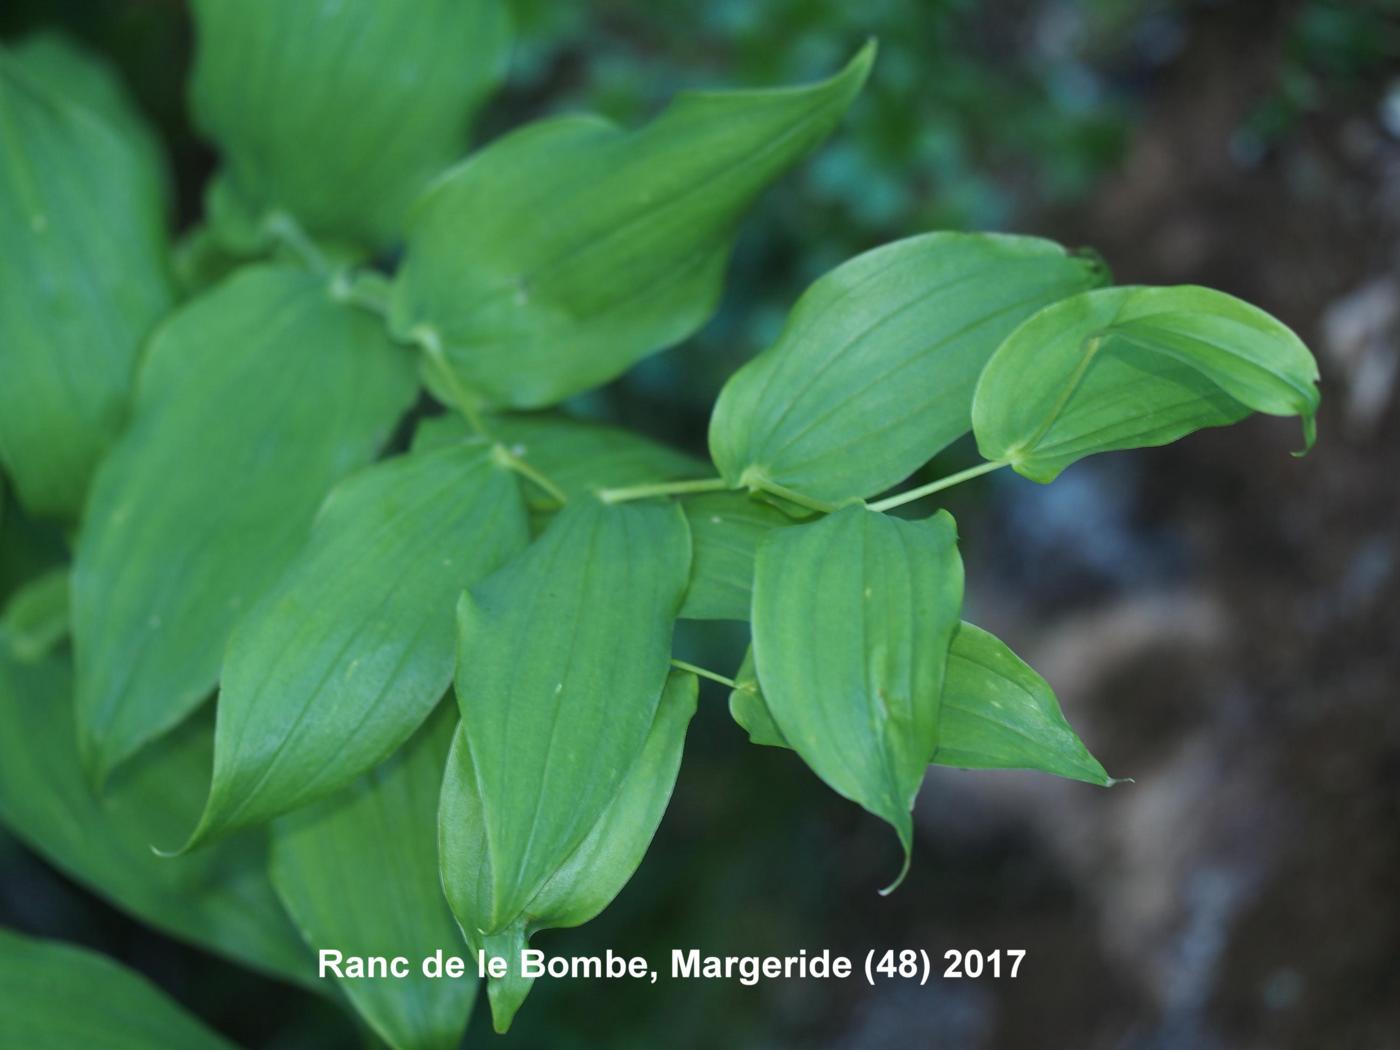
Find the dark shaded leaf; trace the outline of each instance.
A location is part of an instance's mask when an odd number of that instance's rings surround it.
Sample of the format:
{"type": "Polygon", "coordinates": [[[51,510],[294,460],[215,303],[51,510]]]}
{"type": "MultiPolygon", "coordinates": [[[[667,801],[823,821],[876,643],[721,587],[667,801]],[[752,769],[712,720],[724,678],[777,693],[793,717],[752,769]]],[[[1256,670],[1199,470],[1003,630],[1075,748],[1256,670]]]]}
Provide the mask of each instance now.
{"type": "MultiPolygon", "coordinates": [[[[44,61],[0,53],[0,336],[0,457],[24,505],[35,514],[76,517],[96,461],[117,432],[127,410],[139,346],[173,300],[160,180],[143,145],[118,123],[53,87],[44,61]]],[[[88,89],[74,82],[73,94],[86,97],[88,89]]]]}
{"type": "Polygon", "coordinates": [[[230,1045],[143,977],[94,952],[53,941],[40,941],[0,928],[0,1021],[7,1045],[28,1050],[73,1050],[79,1046],[116,1050],[234,1050],[230,1045]]]}
{"type": "Polygon", "coordinates": [[[341,795],[279,821],[274,827],[271,872],[278,894],[312,950],[334,949],[346,956],[403,956],[409,960],[410,976],[392,979],[338,979],[352,1003],[378,1035],[396,1050],[451,1050],[459,1046],[477,990],[474,966],[460,979],[424,977],[418,964],[432,954],[460,955],[461,936],[442,892],[437,851],[438,800],[446,761],[458,718],[451,700],[445,701],[403,748],[341,795]]]}
{"type": "Polygon", "coordinates": [[[163,859],[151,847],[178,841],[197,816],[201,794],[209,775],[213,737],[211,719],[198,719],[170,734],[118,774],[100,803],[84,780],[75,743],[71,673],[65,661],[53,658],[26,665],[14,661],[0,637],[0,818],[15,835],[69,876],[135,917],[180,939],[207,948],[266,973],[311,985],[314,972],[311,960],[278,903],[266,874],[266,838],[258,832],[237,836],[195,856],[163,859]]]}

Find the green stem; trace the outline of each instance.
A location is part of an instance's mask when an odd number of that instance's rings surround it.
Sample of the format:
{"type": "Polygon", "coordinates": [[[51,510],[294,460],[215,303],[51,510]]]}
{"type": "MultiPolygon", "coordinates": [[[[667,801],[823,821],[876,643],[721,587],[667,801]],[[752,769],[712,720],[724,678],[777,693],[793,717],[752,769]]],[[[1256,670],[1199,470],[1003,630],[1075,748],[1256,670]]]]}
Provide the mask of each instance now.
{"type": "Polygon", "coordinates": [[[320,249],[291,215],[281,211],[274,211],[267,214],[263,226],[271,236],[290,250],[308,270],[320,274],[328,274],[331,269],[329,262],[320,249]]]}
{"type": "Polygon", "coordinates": [[[370,270],[353,270],[347,267],[340,270],[333,276],[331,284],[332,295],[339,300],[376,314],[382,319],[387,320],[389,312],[389,281],[383,274],[370,270]]]}
{"type": "Polygon", "coordinates": [[[814,511],[822,513],[831,513],[839,509],[837,505],[812,498],[766,479],[757,479],[754,483],[758,489],[814,511]]]}
{"type": "Polygon", "coordinates": [[[734,689],[738,688],[736,680],[679,659],[670,660],[672,667],[686,671],[734,689]]]}
{"type": "Polygon", "coordinates": [[[918,487],[867,505],[869,510],[883,512],[909,503],[1009,465],[1001,461],[986,462],[918,487]]]}
{"type": "Polygon", "coordinates": [[[567,493],[546,475],[524,460],[509,451],[505,446],[498,443],[493,447],[493,455],[498,463],[519,474],[536,485],[562,505],[568,502],[567,493]]]}
{"type": "Polygon", "coordinates": [[[488,430],[472,396],[462,385],[447,361],[438,332],[428,325],[418,325],[409,332],[409,338],[423,349],[428,357],[435,376],[445,387],[457,410],[461,413],[475,433],[490,437],[488,430]]]}
{"type": "Polygon", "coordinates": [[[727,490],[731,486],[722,478],[716,477],[703,479],[652,483],[616,488],[600,489],[596,495],[605,503],[614,504],[652,497],[727,490]]]}

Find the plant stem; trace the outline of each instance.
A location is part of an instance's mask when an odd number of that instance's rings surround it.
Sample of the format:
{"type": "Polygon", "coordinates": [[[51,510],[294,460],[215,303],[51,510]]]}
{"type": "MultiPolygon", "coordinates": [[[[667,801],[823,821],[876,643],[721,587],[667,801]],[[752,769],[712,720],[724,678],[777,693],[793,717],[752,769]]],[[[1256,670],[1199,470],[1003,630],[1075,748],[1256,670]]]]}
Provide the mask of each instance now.
{"type": "Polygon", "coordinates": [[[765,479],[756,483],[758,489],[808,509],[822,513],[831,513],[838,509],[837,505],[809,497],[779,484],[765,479]]]}
{"type": "Polygon", "coordinates": [[[347,267],[341,269],[332,277],[331,292],[337,299],[376,314],[382,319],[387,320],[389,312],[389,280],[382,274],[372,270],[353,270],[347,267]]]}
{"type": "Polygon", "coordinates": [[[493,449],[493,454],[498,462],[535,484],[562,505],[568,502],[567,494],[550,478],[523,459],[510,452],[504,445],[497,443],[493,449]]]}
{"type": "Polygon", "coordinates": [[[476,434],[491,437],[471,396],[461,385],[446,359],[438,332],[428,325],[418,325],[411,330],[408,337],[423,349],[428,357],[437,379],[443,383],[457,410],[461,413],[476,434]]]}
{"type": "Polygon", "coordinates": [[[983,463],[910,490],[867,505],[869,510],[883,512],[906,504],[1009,465],[1001,460],[983,463]]]}
{"type": "Polygon", "coordinates": [[[314,273],[325,274],[330,272],[331,268],[326,256],[291,215],[281,211],[275,211],[268,214],[264,221],[264,228],[272,237],[290,250],[306,268],[314,273]]]}
{"type": "Polygon", "coordinates": [[[686,671],[734,689],[738,688],[736,680],[687,662],[673,658],[670,662],[673,667],[686,671]]]}
{"type": "Polygon", "coordinates": [[[731,487],[723,478],[716,477],[702,479],[652,483],[616,488],[600,489],[597,494],[602,501],[610,504],[619,503],[651,497],[726,490],[731,487]]]}

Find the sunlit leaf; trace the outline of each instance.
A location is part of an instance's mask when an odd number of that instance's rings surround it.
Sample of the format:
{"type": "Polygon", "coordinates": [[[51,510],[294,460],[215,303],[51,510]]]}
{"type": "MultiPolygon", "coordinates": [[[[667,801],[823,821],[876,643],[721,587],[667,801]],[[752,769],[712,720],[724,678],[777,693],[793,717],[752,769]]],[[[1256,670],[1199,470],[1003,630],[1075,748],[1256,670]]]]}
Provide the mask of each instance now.
{"type": "Polygon", "coordinates": [[[525,554],[464,594],[459,610],[460,637],[456,683],[465,747],[479,790],[486,855],[475,875],[453,891],[452,904],[462,927],[484,938],[515,926],[528,905],[598,821],[644,747],[668,673],[673,623],[684,593],[689,567],[689,535],[680,509],[662,503],[608,506],[585,498],[570,502],[525,554]]]}
{"type": "Polygon", "coordinates": [[[7,1045],[28,1050],[72,1050],[77,1047],[127,1048],[145,1050],[233,1050],[232,1046],[143,977],[96,953],[58,942],[33,939],[0,928],[0,1022],[7,1045]]]}
{"type": "Polygon", "coordinates": [[[410,204],[428,181],[464,153],[468,125],[483,96],[496,84],[504,68],[509,31],[501,0],[287,0],[196,0],[193,6],[197,42],[190,98],[196,123],[221,150],[228,189],[257,218],[286,211],[313,233],[349,236],[378,246],[400,234],[410,204]]]}
{"type": "Polygon", "coordinates": [[[0,314],[0,461],[13,480],[21,501],[32,513],[76,517],[97,459],[115,435],[126,413],[140,345],[173,300],[160,180],[143,145],[121,125],[54,88],[43,63],[0,52],[0,314]]]}
{"type": "Polygon", "coordinates": [[[188,714],[213,689],[230,629],[277,578],[304,541],[316,509],[335,481],[372,459],[415,392],[412,370],[404,352],[390,344],[374,316],[333,300],[322,280],[289,268],[269,266],[243,271],[174,314],[153,338],[143,365],[132,424],[99,471],[84,517],[74,563],[73,618],[78,680],[78,720],[85,761],[95,780],[188,714]]]}
{"type": "Polygon", "coordinates": [[[493,460],[489,446],[460,444],[388,460],[350,477],[332,491],[314,524],[309,541],[275,585],[232,634],[223,667],[212,788],[195,841],[267,819],[333,793],[379,763],[413,733],[452,682],[456,643],[455,606],[463,587],[482,578],[524,548],[528,540],[525,510],[515,476],[493,460]]]}
{"type": "MultiPolygon", "coordinates": [[[[470,943],[515,963],[530,937],[539,930],[581,925],[598,915],[620,892],[640,864],[668,804],[679,768],[686,730],[696,706],[698,681],[689,673],[671,673],[641,752],[592,829],[538,889],[511,926],[483,937],[472,924],[481,907],[480,883],[490,878],[491,850],[485,831],[487,821],[471,751],[460,732],[454,743],[443,784],[440,837],[444,886],[470,943]]],[[[533,982],[521,975],[519,965],[511,965],[505,978],[491,980],[488,989],[496,1030],[505,1032],[533,982]]]]}
{"type": "Polygon", "coordinates": [[[874,58],[868,46],[835,78],[806,87],[763,91],[687,93],[644,129],[629,132],[593,116],[565,116],[536,123],[500,139],[436,183],[413,211],[404,263],[395,280],[392,318],[396,332],[424,344],[432,368],[474,400],[516,407],[542,407],[611,379],[644,356],[691,334],[715,309],[738,218],[756,194],[825,139],[859,90],[874,58]]]}
{"type": "Polygon", "coordinates": [[[979,448],[985,459],[1010,463],[1021,475],[1047,483],[1074,461],[1096,452],[1163,445],[1201,428],[1232,423],[1254,411],[1302,418],[1305,448],[1313,444],[1318,403],[1316,362],[1293,331],[1266,313],[1225,293],[1192,286],[1163,288],[1127,287],[1091,291],[1046,308],[1011,334],[988,363],[976,390],[972,417],[979,448]]]}
{"type": "Polygon", "coordinates": [[[314,973],[311,959],[279,906],[266,875],[266,837],[258,832],[234,837],[194,856],[164,859],[151,849],[178,842],[196,818],[212,755],[212,719],[196,719],[166,737],[122,770],[99,802],[83,778],[75,742],[71,673],[65,661],[53,658],[25,665],[14,661],[0,637],[0,819],[10,831],[70,877],[137,918],[177,938],[213,950],[244,965],[309,985],[314,973]]]}
{"type": "Polygon", "coordinates": [[[907,870],[913,835],[911,809],[925,769],[938,744],[939,707],[950,641],[958,627],[963,588],[963,572],[953,519],[944,512],[922,521],[908,521],[851,506],[813,524],[774,530],[758,549],[753,602],[753,657],[773,723],[813,771],[834,790],[893,825],[905,851],[905,863],[896,884],[907,870]]]}
{"type": "Polygon", "coordinates": [[[312,950],[333,949],[345,956],[406,957],[410,974],[401,978],[339,978],[353,1005],[380,1037],[396,1050],[452,1050],[459,1046],[478,987],[474,965],[461,979],[424,977],[419,963],[438,952],[461,956],[461,936],[442,892],[437,849],[438,800],[447,756],[457,722],[453,703],[446,701],[400,751],[339,796],[278,821],[274,827],[271,872],[278,894],[312,950]]]}
{"type": "Polygon", "coordinates": [[[1095,259],[1070,254],[1053,242],[1035,238],[985,234],[935,233],[896,242],[858,256],[819,279],[799,300],[777,342],[730,378],[717,401],[710,429],[710,450],[723,475],[734,485],[775,485],[833,505],[866,497],[897,483],[971,428],[971,402],[977,379],[988,358],[1015,327],[1045,305],[1103,283],[1104,271],[1095,259]]]}

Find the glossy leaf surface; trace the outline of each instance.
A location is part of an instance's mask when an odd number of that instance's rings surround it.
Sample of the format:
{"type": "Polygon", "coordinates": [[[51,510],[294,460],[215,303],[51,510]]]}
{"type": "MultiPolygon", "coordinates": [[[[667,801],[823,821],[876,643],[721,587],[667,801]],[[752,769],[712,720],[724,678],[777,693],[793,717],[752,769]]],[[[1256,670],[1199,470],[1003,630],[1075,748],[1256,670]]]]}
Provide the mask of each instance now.
{"type": "Polygon", "coordinates": [[[100,1047],[109,1050],[233,1050],[232,1046],[142,976],[97,953],[58,942],[33,939],[0,928],[0,1028],[8,1045],[29,1050],[72,1050],[77,1047],[100,1047]]]}
{"type": "Polygon", "coordinates": [[[142,370],[133,422],[99,472],[86,511],[74,564],[74,626],[78,683],[78,719],[86,764],[97,778],[188,714],[214,687],[230,629],[273,583],[302,544],[317,508],[336,481],[373,458],[415,392],[409,357],[389,343],[375,317],[333,300],[320,279],[289,268],[270,266],[244,270],[172,316],[152,341],[142,370]]]}
{"type": "Polygon", "coordinates": [[[938,716],[949,645],[958,626],[963,592],[963,571],[952,518],[943,512],[923,521],[906,521],[851,506],[813,524],[774,530],[758,549],[753,602],[753,657],[773,722],[807,764],[833,789],[893,825],[905,850],[905,871],[912,846],[912,806],[925,769],[938,744],[938,716]]]}
{"type": "Polygon", "coordinates": [[[331,492],[314,523],[309,541],[263,600],[233,632],[223,667],[212,787],[196,840],[262,821],[333,793],[380,763],[412,734],[452,682],[456,643],[455,608],[460,592],[521,551],[529,540],[525,509],[516,477],[494,461],[488,448],[476,443],[393,458],[351,476],[331,492]]]}
{"type": "Polygon", "coordinates": [[[477,990],[474,965],[459,979],[423,976],[420,961],[440,951],[445,955],[463,955],[461,936],[442,892],[437,851],[438,800],[447,756],[457,722],[453,703],[448,699],[402,749],[339,796],[280,820],[274,827],[271,872],[277,892],[312,950],[335,949],[347,956],[404,956],[410,961],[407,978],[337,978],[355,1007],[380,1037],[396,1050],[452,1050],[460,1044],[477,990]]]}
{"type": "MultiPolygon", "coordinates": [[[[479,887],[490,880],[490,847],[484,831],[486,816],[471,752],[460,732],[454,743],[443,784],[440,833],[443,885],[470,941],[514,961],[535,931],[581,925],[598,915],[620,892],[640,864],[667,807],[679,769],[687,726],[695,711],[699,684],[694,675],[675,671],[669,676],[644,746],[602,814],[575,850],[557,867],[506,930],[482,937],[472,925],[482,906],[479,887]]],[[[504,1033],[532,985],[514,965],[505,978],[490,981],[489,994],[496,1030],[504,1033]]]]}
{"type": "Polygon", "coordinates": [[[776,508],[738,492],[716,492],[687,497],[682,502],[692,535],[692,560],[691,579],[680,617],[692,619],[725,619],[744,620],[749,619],[755,554],[759,543],[774,528],[793,524],[792,520],[776,508]]]}
{"type": "Polygon", "coordinates": [[[1010,463],[1017,472],[1039,482],[1051,482],[1066,466],[1092,453],[1166,444],[1198,429],[1232,423],[1255,411],[1303,419],[1305,450],[1314,442],[1318,368],[1309,351],[1291,330],[1263,311],[1224,293],[1192,285],[1166,288],[1126,287],[1086,292],[1045,309],[1013,332],[988,363],[974,396],[973,419],[979,450],[986,459],[1010,463]]]}
{"type": "Polygon", "coordinates": [[[988,234],[934,233],[893,243],[856,257],[819,279],[799,300],[777,342],[728,380],[716,405],[710,431],[710,450],[724,477],[733,485],[775,485],[833,505],[870,496],[897,483],[971,428],[971,401],[979,373],[1005,337],[1042,307],[1103,282],[1103,265],[1039,238],[988,234]]]}
{"type": "Polygon", "coordinates": [[[788,89],[683,94],[652,124],[631,133],[593,116],[566,116],[538,122],[497,141],[435,184],[414,210],[404,264],[395,281],[392,320],[396,332],[425,344],[435,367],[477,401],[522,408],[546,406],[612,378],[649,353],[675,343],[697,329],[715,309],[737,221],[755,195],[809,152],[830,132],[863,84],[874,56],[868,46],[839,75],[818,84],[788,89]]]}
{"type": "Polygon", "coordinates": [[[55,658],[23,665],[10,656],[6,638],[0,637],[0,818],[8,829],[64,873],[135,917],[179,939],[213,950],[248,967],[310,985],[313,963],[279,905],[266,874],[266,837],[256,832],[238,836],[194,856],[164,859],[151,849],[179,842],[195,818],[212,759],[211,721],[198,718],[165,738],[118,775],[99,802],[83,777],[75,742],[71,673],[65,661],[55,658]]]}
{"type": "Polygon", "coordinates": [[[471,115],[503,73],[509,35],[503,5],[497,0],[249,0],[197,0],[193,5],[197,45],[190,93],[195,121],[223,153],[228,188],[255,217],[285,211],[313,233],[339,235],[380,246],[401,232],[409,206],[427,182],[463,154],[471,115]]]}
{"type": "Polygon", "coordinates": [[[459,640],[456,686],[466,748],[479,786],[487,861],[469,887],[470,906],[454,896],[454,909],[464,928],[485,936],[507,930],[599,819],[644,747],[668,673],[673,622],[682,600],[690,561],[688,528],[678,507],[658,503],[609,506],[587,499],[570,502],[525,554],[464,594],[459,610],[459,640]]]}
{"type": "Polygon", "coordinates": [[[0,458],[26,508],[37,515],[76,517],[97,460],[118,432],[126,414],[141,343],[173,301],[160,178],[142,144],[124,127],[48,83],[48,68],[32,57],[18,60],[0,52],[0,344],[0,458]]]}

